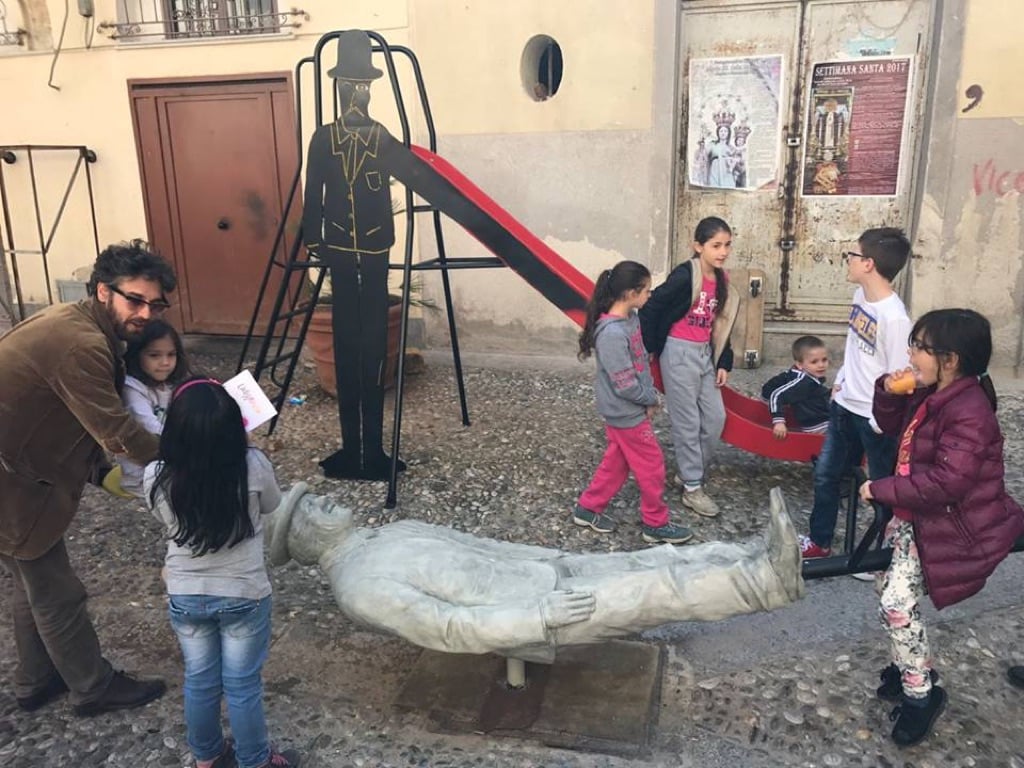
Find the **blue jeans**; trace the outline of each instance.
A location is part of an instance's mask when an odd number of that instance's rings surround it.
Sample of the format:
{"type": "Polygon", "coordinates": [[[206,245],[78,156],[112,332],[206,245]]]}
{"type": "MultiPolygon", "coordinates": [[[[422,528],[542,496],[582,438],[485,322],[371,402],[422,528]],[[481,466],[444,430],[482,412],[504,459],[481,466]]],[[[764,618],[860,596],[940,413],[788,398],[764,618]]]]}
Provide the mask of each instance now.
{"type": "Polygon", "coordinates": [[[841,490],[840,483],[845,473],[859,466],[866,454],[870,480],[893,475],[897,444],[895,439],[875,432],[867,418],[855,414],[832,401],[829,410],[829,422],[822,449],[814,468],[814,499],[810,522],[809,536],[814,543],[823,548],[831,547],[837,519],[841,490]]]}
{"type": "Polygon", "coordinates": [[[170,620],[182,650],[185,668],[184,707],[188,744],[197,761],[214,759],[223,752],[224,742],[220,719],[221,697],[226,699],[238,763],[243,768],[255,768],[269,760],[270,750],[262,701],[263,687],[261,672],[268,655],[270,636],[271,597],[258,600],[200,595],[171,595],[169,601],[170,620]]]}

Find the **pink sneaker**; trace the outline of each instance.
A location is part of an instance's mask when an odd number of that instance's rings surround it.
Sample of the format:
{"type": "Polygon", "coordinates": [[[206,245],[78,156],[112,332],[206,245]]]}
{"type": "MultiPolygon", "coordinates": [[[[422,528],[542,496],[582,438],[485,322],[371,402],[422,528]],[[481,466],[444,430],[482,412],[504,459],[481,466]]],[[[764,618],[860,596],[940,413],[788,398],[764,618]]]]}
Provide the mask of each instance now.
{"type": "Polygon", "coordinates": [[[818,545],[807,536],[799,536],[801,554],[804,559],[822,558],[831,556],[832,552],[831,548],[824,548],[818,545]]]}

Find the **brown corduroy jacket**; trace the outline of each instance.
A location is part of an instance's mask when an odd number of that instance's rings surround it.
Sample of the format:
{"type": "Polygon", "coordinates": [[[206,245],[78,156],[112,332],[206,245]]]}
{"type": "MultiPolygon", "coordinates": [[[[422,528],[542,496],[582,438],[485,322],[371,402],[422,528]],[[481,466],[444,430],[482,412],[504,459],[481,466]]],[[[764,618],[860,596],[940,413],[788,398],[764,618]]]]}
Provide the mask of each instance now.
{"type": "Polygon", "coordinates": [[[76,303],[55,306],[17,325],[0,340],[0,553],[29,561],[44,554],[61,539],[74,517],[84,486],[103,458],[103,449],[145,463],[157,457],[158,438],[145,431],[124,408],[119,393],[124,381],[123,348],[105,307],[92,298],[76,303]]]}

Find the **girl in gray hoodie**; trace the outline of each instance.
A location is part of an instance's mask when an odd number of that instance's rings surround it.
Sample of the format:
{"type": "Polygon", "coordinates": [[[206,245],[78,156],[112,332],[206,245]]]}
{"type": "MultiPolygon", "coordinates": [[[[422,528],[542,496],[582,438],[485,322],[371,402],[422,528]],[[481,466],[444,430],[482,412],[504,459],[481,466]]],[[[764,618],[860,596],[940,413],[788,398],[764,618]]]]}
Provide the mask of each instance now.
{"type": "Polygon", "coordinates": [[[580,496],[573,514],[573,523],[603,533],[614,532],[615,522],[605,514],[605,509],[633,472],[640,492],[643,539],[652,543],[683,543],[693,536],[687,528],[673,524],[663,497],[665,478],[664,459],[650,420],[658,405],[658,396],[654,386],[637,313],[650,296],[651,275],[646,267],[634,261],[623,261],[599,275],[587,312],[586,322],[579,338],[579,358],[583,360],[596,353],[595,390],[597,409],[605,422],[607,449],[587,488],[580,496]]]}

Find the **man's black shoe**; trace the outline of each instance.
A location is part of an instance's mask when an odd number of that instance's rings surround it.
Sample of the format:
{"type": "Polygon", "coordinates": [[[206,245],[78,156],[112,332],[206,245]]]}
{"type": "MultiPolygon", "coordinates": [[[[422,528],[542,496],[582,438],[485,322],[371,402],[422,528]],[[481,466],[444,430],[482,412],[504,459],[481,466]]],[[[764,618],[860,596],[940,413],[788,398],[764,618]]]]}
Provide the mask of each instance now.
{"type": "MultiPolygon", "coordinates": [[[[902,677],[898,667],[892,663],[881,671],[879,677],[882,683],[876,690],[876,694],[879,699],[887,701],[898,701],[903,694],[902,677]]],[[[931,669],[929,674],[933,686],[939,682],[939,676],[935,669],[931,669]]]]}
{"type": "Polygon", "coordinates": [[[1016,687],[1020,688],[1024,688],[1024,666],[1011,666],[1007,672],[1007,676],[1010,683],[1016,687]]]}
{"type": "Polygon", "coordinates": [[[900,747],[914,746],[924,740],[930,732],[935,722],[946,706],[948,696],[942,687],[936,686],[931,689],[928,699],[923,703],[914,701],[905,696],[891,714],[889,719],[896,721],[892,734],[893,741],[900,747]]]}
{"type": "Polygon", "coordinates": [[[115,672],[113,678],[104,694],[94,701],[74,705],[74,714],[84,717],[97,715],[105,712],[138,707],[157,699],[165,693],[167,684],[162,680],[136,680],[121,672],[115,672]]]}
{"type": "Polygon", "coordinates": [[[54,674],[45,685],[43,688],[34,693],[24,697],[16,697],[17,704],[21,709],[29,712],[37,710],[54,700],[64,693],[68,691],[68,687],[62,677],[58,674],[54,674]]]}

